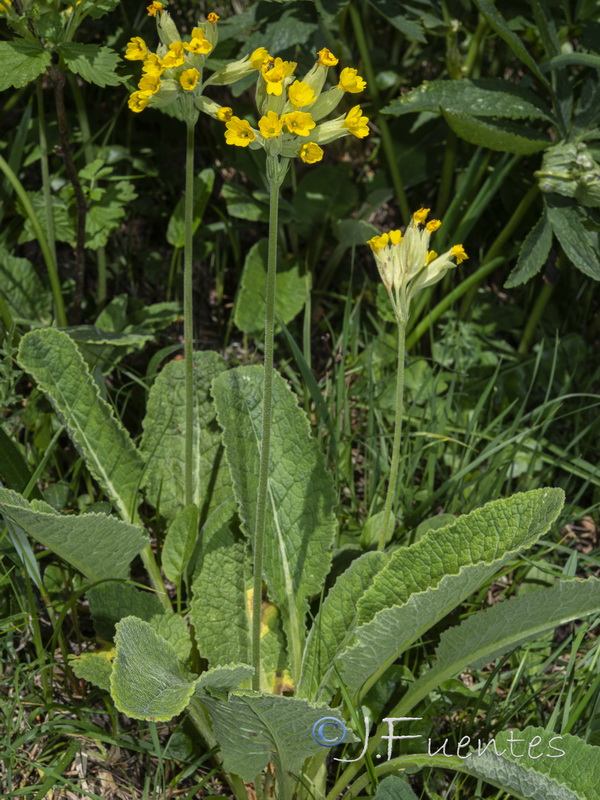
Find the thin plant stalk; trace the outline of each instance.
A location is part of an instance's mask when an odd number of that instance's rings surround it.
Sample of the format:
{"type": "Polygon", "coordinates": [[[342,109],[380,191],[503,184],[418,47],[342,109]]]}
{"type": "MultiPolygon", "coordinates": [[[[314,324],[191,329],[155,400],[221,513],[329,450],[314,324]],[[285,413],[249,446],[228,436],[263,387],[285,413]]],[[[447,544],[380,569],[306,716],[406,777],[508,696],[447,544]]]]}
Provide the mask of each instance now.
{"type": "Polygon", "coordinates": [[[185,197],[184,277],[184,350],[185,372],[185,451],[184,490],[185,506],[191,505],[194,495],[193,474],[193,433],[194,411],[193,362],[193,282],[192,277],[193,255],[193,205],[194,175],[194,132],[196,119],[187,119],[186,154],[185,197]]]}
{"type": "Polygon", "coordinates": [[[390,474],[379,543],[378,550],[383,550],[393,528],[393,522],[395,518],[394,510],[399,463],[401,436],[404,387],[405,358],[406,321],[397,320],[398,338],[396,386],[394,433],[390,474]]]}
{"type": "Polygon", "coordinates": [[[50,183],[49,163],[46,130],[42,84],[42,80],[39,76],[36,81],[36,89],[38,112],[38,125],[40,157],[42,177],[42,186],[46,223],[46,227],[48,246],[56,264],[56,253],[53,208],[50,183]]]}
{"type": "Polygon", "coordinates": [[[277,156],[267,156],[267,170],[270,198],[269,227],[266,294],[264,353],[264,370],[262,431],[260,455],[254,545],[252,616],[252,665],[254,669],[251,688],[260,690],[261,659],[260,654],[261,619],[264,542],[266,522],[266,508],[272,415],[272,399],[275,297],[276,279],[279,192],[282,180],[278,167],[279,161],[277,156]]]}
{"type": "Polygon", "coordinates": [[[519,355],[527,355],[537,327],[545,309],[555,288],[555,283],[544,282],[541,290],[538,294],[532,310],[528,317],[526,325],[517,351],[519,355]]]}

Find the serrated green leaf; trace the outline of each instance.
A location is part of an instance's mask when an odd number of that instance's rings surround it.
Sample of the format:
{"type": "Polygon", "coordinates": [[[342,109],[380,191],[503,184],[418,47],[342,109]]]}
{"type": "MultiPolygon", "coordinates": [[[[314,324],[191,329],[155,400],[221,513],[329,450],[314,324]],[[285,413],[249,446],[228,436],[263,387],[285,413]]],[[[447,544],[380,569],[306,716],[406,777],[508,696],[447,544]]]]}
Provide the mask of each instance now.
{"type": "Polygon", "coordinates": [[[148,621],[154,631],[164,638],[173,649],[180,661],[186,662],[191,653],[192,643],[185,619],[177,613],[168,613],[156,614],[148,621]]]}
{"type": "Polygon", "coordinates": [[[479,756],[476,751],[471,758],[463,762],[463,770],[528,800],[600,800],[598,777],[600,773],[600,748],[588,745],[580,738],[567,734],[560,735],[542,728],[528,727],[521,731],[502,731],[496,738],[496,747],[499,757],[491,748],[479,756]]]}
{"type": "Polygon", "coordinates": [[[27,502],[22,496],[10,490],[0,488],[0,512],[21,528],[30,536],[50,549],[81,572],[92,582],[108,578],[128,578],[129,565],[134,557],[149,544],[149,538],[143,530],[104,514],[90,513],[76,516],[59,514],[47,504],[40,501],[27,502]]]}
{"type": "Polygon", "coordinates": [[[553,193],[546,196],[548,218],[553,231],[570,261],[582,272],[595,280],[600,281],[600,268],[599,245],[600,239],[598,232],[589,230],[584,227],[581,210],[575,200],[553,193]]]}
{"type": "MultiPolygon", "coordinates": [[[[433,689],[468,667],[478,668],[543,633],[571,621],[600,611],[600,580],[591,578],[586,580],[565,580],[548,589],[539,590],[534,593],[503,602],[471,615],[459,625],[444,632],[441,637],[433,667],[411,686],[407,698],[411,709],[433,689]]],[[[401,703],[403,713],[408,709],[401,703]]]]}
{"type": "MultiPolygon", "coordinates": [[[[149,501],[168,519],[173,519],[185,506],[184,494],[185,432],[185,364],[183,360],[171,360],[160,372],[149,392],[146,415],[143,424],[144,431],[140,445],[141,452],[146,461],[144,484],[149,501]]],[[[211,351],[198,351],[193,355],[194,369],[193,484],[194,488],[193,502],[200,510],[201,521],[231,495],[231,477],[224,461],[220,430],[216,420],[215,409],[210,393],[212,379],[227,369],[222,357],[211,351]]]]}
{"type": "Polygon", "coordinates": [[[34,42],[20,40],[16,41],[6,41],[0,42],[0,91],[4,91],[10,87],[21,88],[37,78],[51,63],[51,57],[50,52],[34,42]]]}
{"type": "Polygon", "coordinates": [[[78,656],[69,657],[69,663],[75,674],[78,678],[85,680],[108,692],[110,691],[110,677],[112,670],[112,660],[115,654],[115,650],[104,650],[104,651],[84,653],[78,656]]]}
{"type": "Polygon", "coordinates": [[[534,129],[524,125],[508,121],[499,122],[475,117],[468,114],[448,111],[441,108],[442,113],[450,128],[461,138],[473,144],[486,147],[490,149],[522,155],[528,155],[541,151],[552,144],[549,140],[541,138],[541,134],[534,129]]]}
{"type": "Polygon", "coordinates": [[[121,78],[116,74],[115,70],[120,61],[120,56],[109,47],[99,45],[70,42],[64,42],[58,47],[66,63],[73,73],[77,74],[86,81],[104,88],[108,85],[115,86],[121,84],[121,78]]]}
{"type": "Polygon", "coordinates": [[[517,262],[516,266],[509,276],[505,283],[505,288],[513,288],[526,282],[539,272],[547,261],[552,243],[552,228],[549,223],[547,214],[545,209],[543,214],[524,240],[517,262]]]}
{"type": "MultiPolygon", "coordinates": [[[[235,303],[234,320],[237,327],[246,333],[256,333],[264,328],[268,239],[263,239],[252,246],[246,257],[241,282],[241,287],[235,303]]],[[[276,282],[275,315],[286,325],[297,316],[303,308],[310,290],[310,276],[301,275],[300,265],[296,262],[286,263],[285,259],[280,259],[277,267],[276,282]]]]}
{"type": "Polygon", "coordinates": [[[372,586],[358,601],[360,626],[356,631],[354,642],[340,655],[340,673],[351,691],[357,691],[365,681],[378,674],[407,647],[493,574],[507,558],[532,544],[545,533],[562,508],[565,494],[559,489],[540,489],[492,502],[458,519],[452,524],[425,534],[418,543],[394,552],[388,564],[375,576],[372,586]]]}
{"type": "Polygon", "coordinates": [[[110,679],[111,693],[117,709],[133,718],[155,721],[167,721],[185,709],[194,691],[198,679],[182,665],[173,647],[161,636],[154,631],[152,625],[130,615],[117,623],[115,641],[116,654],[110,679]]]}
{"type": "MultiPolygon", "coordinates": [[[[215,174],[212,168],[205,168],[194,178],[193,231],[195,233],[201,222],[214,185],[215,174]]],[[[185,231],[184,212],[185,198],[181,197],[169,220],[166,237],[169,244],[175,247],[182,248],[184,244],[185,231]]]]}
{"type": "Polygon", "coordinates": [[[29,260],[12,256],[4,248],[0,248],[0,283],[5,301],[13,317],[19,320],[33,320],[48,323],[52,320],[52,301],[50,293],[45,287],[37,272],[29,260]]]}
{"type": "Polygon", "coordinates": [[[52,328],[28,332],[21,341],[18,358],[24,369],[31,374],[52,403],[57,413],[65,425],[73,442],[83,457],[89,470],[116,505],[124,519],[132,519],[137,507],[137,494],[141,479],[142,465],[141,459],[127,432],[115,416],[111,406],[101,398],[98,389],[73,340],[64,332],[52,328]]]}
{"type": "MultiPolygon", "coordinates": [[[[251,661],[252,571],[244,546],[239,543],[230,546],[210,549],[204,554],[194,582],[190,618],[201,653],[212,666],[226,665],[234,662],[247,664],[251,661]]],[[[285,646],[278,611],[272,604],[263,602],[261,622],[261,664],[260,687],[263,691],[274,692],[285,678],[286,667],[285,646]]]]}
{"type": "MultiPolygon", "coordinates": [[[[336,520],[333,510],[337,502],[332,479],[325,469],[324,459],[316,442],[311,437],[308,422],[284,379],[273,374],[273,407],[264,550],[264,573],[270,596],[282,613],[294,679],[298,681],[305,636],[305,617],[308,610],[307,598],[320,592],[330,567],[336,520]]],[[[253,543],[258,487],[260,437],[263,399],[263,368],[258,365],[234,369],[221,375],[213,382],[213,391],[227,456],[244,531],[253,543]]]]}
{"type": "Polygon", "coordinates": [[[301,677],[297,690],[296,696],[314,701],[328,701],[336,684],[334,668],[335,660],[351,641],[358,623],[357,610],[358,601],[371,584],[374,577],[389,560],[389,556],[379,552],[368,552],[353,561],[349,568],[337,579],[335,584],[329,592],[311,628],[306,644],[303,661],[301,677]]]}
{"type": "MultiPolygon", "coordinates": [[[[74,247],[76,241],[74,217],[70,215],[68,204],[60,196],[52,195],[51,199],[55,241],[66,242],[74,247]]],[[[46,220],[45,203],[42,190],[38,192],[27,192],[37,218],[44,233],[48,235],[46,220]]],[[[24,223],[18,239],[19,244],[35,240],[37,236],[30,218],[20,202],[17,202],[17,209],[24,218],[24,223]]]]}
{"type": "Polygon", "coordinates": [[[114,641],[116,623],[125,616],[134,616],[149,622],[154,616],[165,614],[165,608],[153,592],[139,590],[134,587],[121,582],[107,581],[88,590],[87,594],[89,602],[91,615],[98,635],[106,641],[114,641]]]}
{"type": "Polygon", "coordinates": [[[477,117],[499,117],[511,119],[536,119],[551,120],[551,112],[533,92],[499,78],[438,80],[424,83],[393,101],[381,111],[396,116],[411,113],[419,113],[425,111],[439,113],[440,107],[447,111],[462,114],[467,108],[470,116],[477,117]]]}
{"type": "MultiPolygon", "coordinates": [[[[224,768],[250,781],[264,769],[271,760],[274,764],[281,783],[285,782],[287,775],[299,773],[306,758],[321,753],[323,748],[313,739],[312,730],[315,723],[325,717],[332,717],[342,722],[339,712],[324,705],[312,705],[306,701],[284,696],[263,695],[249,691],[234,691],[225,702],[208,696],[203,700],[213,719],[215,736],[220,745],[224,768]]],[[[347,731],[345,741],[356,741],[351,732],[347,731]]],[[[280,796],[286,796],[285,791],[280,785],[280,796]]]]}
{"type": "Polygon", "coordinates": [[[85,248],[94,250],[106,245],[111,234],[118,228],[120,223],[125,217],[128,204],[137,197],[133,184],[128,181],[119,181],[110,183],[101,188],[96,189],[88,210],[85,229],[86,233],[85,248]]]}

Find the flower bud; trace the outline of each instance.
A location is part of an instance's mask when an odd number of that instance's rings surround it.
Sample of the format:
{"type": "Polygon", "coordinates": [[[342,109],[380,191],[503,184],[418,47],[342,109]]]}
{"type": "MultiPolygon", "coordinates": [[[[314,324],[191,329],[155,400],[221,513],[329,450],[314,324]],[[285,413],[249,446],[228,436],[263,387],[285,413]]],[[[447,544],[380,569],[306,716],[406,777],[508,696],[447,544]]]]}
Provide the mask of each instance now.
{"type": "Polygon", "coordinates": [[[180,36],[177,28],[168,11],[164,10],[161,14],[156,14],[157,29],[160,40],[168,48],[173,42],[180,41],[180,36]]]}

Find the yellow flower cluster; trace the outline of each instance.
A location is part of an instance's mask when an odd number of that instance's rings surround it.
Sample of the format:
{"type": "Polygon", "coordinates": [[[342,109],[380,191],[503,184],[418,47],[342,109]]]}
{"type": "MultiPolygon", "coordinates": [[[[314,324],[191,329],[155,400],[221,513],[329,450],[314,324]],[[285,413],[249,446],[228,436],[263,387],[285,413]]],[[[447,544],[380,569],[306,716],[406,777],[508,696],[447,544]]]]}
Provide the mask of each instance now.
{"type": "Polygon", "coordinates": [[[157,19],[157,29],[161,42],[156,52],[150,52],[144,40],[140,37],[133,37],[127,46],[124,58],[131,61],[142,61],[142,76],[135,91],[130,96],[128,105],[131,110],[137,113],[149,106],[164,107],[188,95],[195,98],[201,88],[203,67],[206,56],[212,51],[217,40],[216,23],[220,17],[213,13],[209,14],[206,23],[200,23],[192,31],[189,41],[182,41],[169,14],[158,0],[154,0],[147,8],[148,14],[157,19]]]}
{"type": "Polygon", "coordinates": [[[346,114],[320,124],[318,123],[336,108],[345,93],[357,93],[366,89],[366,83],[354,68],[344,68],[341,72],[336,86],[323,92],[329,68],[338,64],[338,60],[326,47],[319,51],[315,65],[301,80],[295,77],[296,63],[271,56],[264,47],[259,47],[248,57],[229,68],[232,76],[235,70],[258,71],[256,98],[260,116],[256,130],[248,122],[234,115],[230,109],[219,109],[212,115],[226,123],[225,139],[228,144],[241,147],[264,148],[269,155],[281,155],[288,158],[299,156],[304,163],[313,164],[323,158],[322,145],[350,134],[363,139],[369,134],[368,118],[362,114],[361,106],[356,105],[346,114]],[[310,141],[299,142],[298,137],[310,137],[310,141]]]}
{"type": "Polygon", "coordinates": [[[397,319],[402,322],[408,321],[411,300],[418,292],[440,280],[449,269],[453,268],[468,258],[462,244],[455,245],[442,255],[438,255],[434,250],[429,250],[430,237],[442,224],[440,220],[434,219],[426,222],[430,209],[421,208],[414,213],[404,234],[399,230],[392,230],[373,237],[367,242],[373,251],[382,281],[389,294],[397,319]]]}

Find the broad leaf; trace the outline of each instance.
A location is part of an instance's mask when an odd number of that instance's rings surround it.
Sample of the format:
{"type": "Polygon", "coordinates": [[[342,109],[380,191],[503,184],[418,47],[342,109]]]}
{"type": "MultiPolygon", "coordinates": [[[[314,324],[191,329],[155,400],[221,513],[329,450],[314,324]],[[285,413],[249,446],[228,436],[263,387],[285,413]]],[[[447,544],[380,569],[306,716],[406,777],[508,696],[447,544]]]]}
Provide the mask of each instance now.
{"type": "Polygon", "coordinates": [[[95,652],[89,652],[69,658],[69,663],[75,674],[80,679],[85,680],[108,692],[110,691],[110,677],[112,670],[112,661],[115,655],[114,649],[95,652]]]}
{"type": "Polygon", "coordinates": [[[10,87],[21,88],[37,78],[51,63],[51,56],[50,51],[43,48],[39,45],[29,41],[20,40],[0,42],[0,91],[4,91],[10,87]]]}
{"type": "Polygon", "coordinates": [[[512,649],[547,631],[571,621],[600,611],[600,580],[592,578],[585,580],[571,580],[561,581],[551,588],[537,591],[522,597],[499,603],[489,608],[471,615],[461,624],[442,633],[436,653],[436,661],[432,668],[411,686],[400,706],[403,714],[412,708],[435,687],[470,666],[479,667],[512,649]]]}
{"type": "Polygon", "coordinates": [[[218,697],[221,693],[232,691],[239,688],[241,684],[247,681],[249,682],[254,672],[251,666],[244,664],[235,664],[231,663],[226,665],[209,669],[203,672],[198,681],[195,692],[199,697],[203,697],[207,692],[218,697]]]}
{"type": "MultiPolygon", "coordinates": [[[[257,333],[264,328],[268,240],[263,238],[249,250],[245,260],[240,289],[236,299],[234,314],[234,320],[237,327],[246,333],[257,333]]],[[[279,259],[276,277],[275,315],[286,325],[297,316],[303,308],[310,290],[310,274],[302,275],[300,265],[296,262],[286,263],[285,259],[279,259]]]]}
{"type": "Polygon", "coordinates": [[[168,612],[155,615],[148,621],[154,631],[164,638],[173,649],[180,661],[186,662],[191,653],[192,643],[185,619],[180,615],[175,613],[168,612]]]}
{"type": "Polygon", "coordinates": [[[407,782],[398,776],[392,775],[380,782],[373,800],[419,800],[407,782]]]}
{"type": "Polygon", "coordinates": [[[82,0],[84,8],[80,9],[93,18],[97,19],[103,16],[107,13],[115,9],[118,4],[119,4],[120,0],[82,0]]]}
{"type": "MultiPolygon", "coordinates": [[[[252,571],[245,549],[240,543],[230,546],[210,550],[204,554],[193,585],[193,598],[190,615],[201,655],[213,666],[224,665],[232,663],[249,663],[252,659],[251,648],[252,596],[252,571]]],[[[261,664],[260,687],[264,692],[281,693],[282,688],[291,689],[290,676],[286,669],[285,647],[278,610],[272,603],[263,602],[261,615],[261,664]]]]}
{"type": "Polygon", "coordinates": [[[193,504],[184,508],[175,518],[169,527],[162,550],[162,567],[166,577],[175,584],[179,585],[193,554],[198,536],[199,516],[197,507],[193,504]]]}
{"type": "Polygon", "coordinates": [[[438,80],[424,83],[393,101],[383,109],[383,113],[398,115],[427,111],[438,113],[441,108],[447,111],[462,114],[467,108],[469,115],[476,117],[499,117],[511,119],[536,119],[551,120],[551,112],[533,92],[499,78],[486,78],[482,79],[438,80]]]}
{"type": "Polygon", "coordinates": [[[12,256],[4,248],[0,248],[0,283],[5,301],[12,316],[18,320],[39,321],[49,323],[52,318],[52,301],[50,293],[45,287],[36,270],[29,260],[12,256]]]}
{"type": "Polygon", "coordinates": [[[134,616],[149,622],[154,616],[165,614],[165,608],[153,592],[139,590],[132,586],[121,582],[107,581],[88,590],[87,595],[89,602],[91,615],[98,635],[106,641],[114,641],[116,624],[125,616],[134,616]]]}
{"type": "Polygon", "coordinates": [[[508,121],[499,122],[475,117],[464,113],[452,112],[442,109],[443,116],[450,127],[458,136],[473,144],[486,147],[490,149],[522,155],[528,155],[541,151],[551,144],[550,140],[545,139],[534,129],[524,125],[508,121]]]}
{"type": "Polygon", "coordinates": [[[77,74],[86,81],[104,88],[106,85],[115,86],[121,84],[121,78],[116,74],[115,70],[120,61],[120,56],[109,47],[91,44],[86,44],[71,42],[65,42],[60,45],[59,49],[62,54],[66,64],[73,73],[77,74]]]}
{"type": "Polygon", "coordinates": [[[546,198],[548,217],[554,233],[571,262],[582,272],[595,280],[600,281],[600,270],[599,239],[598,232],[589,230],[584,226],[581,212],[577,203],[572,199],[556,194],[548,194],[546,198]]]}
{"type": "Polygon", "coordinates": [[[389,556],[379,552],[368,552],[353,561],[349,568],[339,577],[321,607],[308,636],[303,660],[301,677],[297,690],[297,696],[316,701],[329,699],[337,683],[334,669],[335,661],[352,639],[358,622],[357,602],[369,587],[375,576],[389,561],[389,556]]]}
{"type": "Polygon", "coordinates": [[[360,623],[353,642],[340,656],[340,672],[351,691],[357,691],[365,681],[380,673],[407,647],[493,574],[508,558],[532,544],[545,533],[562,508],[565,493],[558,489],[540,489],[492,502],[456,520],[453,524],[428,532],[413,546],[395,551],[388,564],[375,576],[372,586],[357,602],[360,623]]]}
{"type": "Polygon", "coordinates": [[[115,640],[116,655],[110,680],[112,697],[118,710],[133,718],[155,721],[167,721],[182,711],[188,704],[198,679],[183,667],[173,647],[153,629],[152,625],[133,616],[123,618],[117,625],[115,640]]]}
{"type": "MultiPolygon", "coordinates": [[[[311,438],[309,423],[284,379],[274,372],[270,461],[268,473],[267,509],[264,546],[264,573],[270,596],[282,612],[294,679],[298,681],[305,635],[305,616],[308,610],[307,598],[320,593],[330,566],[336,523],[333,509],[337,502],[332,479],[325,469],[324,459],[315,440],[311,438]]],[[[263,398],[263,368],[258,366],[235,368],[214,380],[213,390],[227,455],[244,530],[254,545],[263,398]]]]}
{"type": "Polygon", "coordinates": [[[539,272],[542,268],[546,264],[552,243],[552,228],[549,223],[547,214],[545,209],[543,214],[524,240],[516,266],[505,283],[505,288],[513,288],[526,282],[539,272]]]}
{"type": "Polygon", "coordinates": [[[90,472],[115,503],[124,519],[133,519],[137,506],[137,494],[141,479],[142,465],[140,457],[125,429],[116,418],[112,408],[99,394],[99,390],[73,340],[64,332],[52,328],[28,332],[21,341],[18,358],[21,364],[33,377],[52,403],[57,413],[65,425],[73,442],[83,457],[90,472]]]}
{"type": "MultiPolygon", "coordinates": [[[[141,451],[146,460],[144,483],[149,501],[168,519],[173,519],[185,506],[184,492],[185,436],[185,364],[183,360],[173,360],[166,365],[157,377],[149,393],[146,416],[143,423],[144,432],[140,446],[141,451]]],[[[203,351],[194,353],[194,390],[193,471],[194,503],[200,510],[202,520],[231,494],[230,475],[224,460],[219,427],[216,422],[214,405],[210,396],[211,381],[227,368],[223,360],[216,352],[203,351]]]]}
{"type": "Polygon", "coordinates": [[[30,503],[14,491],[0,488],[0,512],[34,539],[50,549],[81,572],[92,582],[107,578],[127,578],[129,574],[129,565],[134,557],[150,543],[145,531],[104,514],[62,515],[43,502],[35,500],[30,503]]]}

